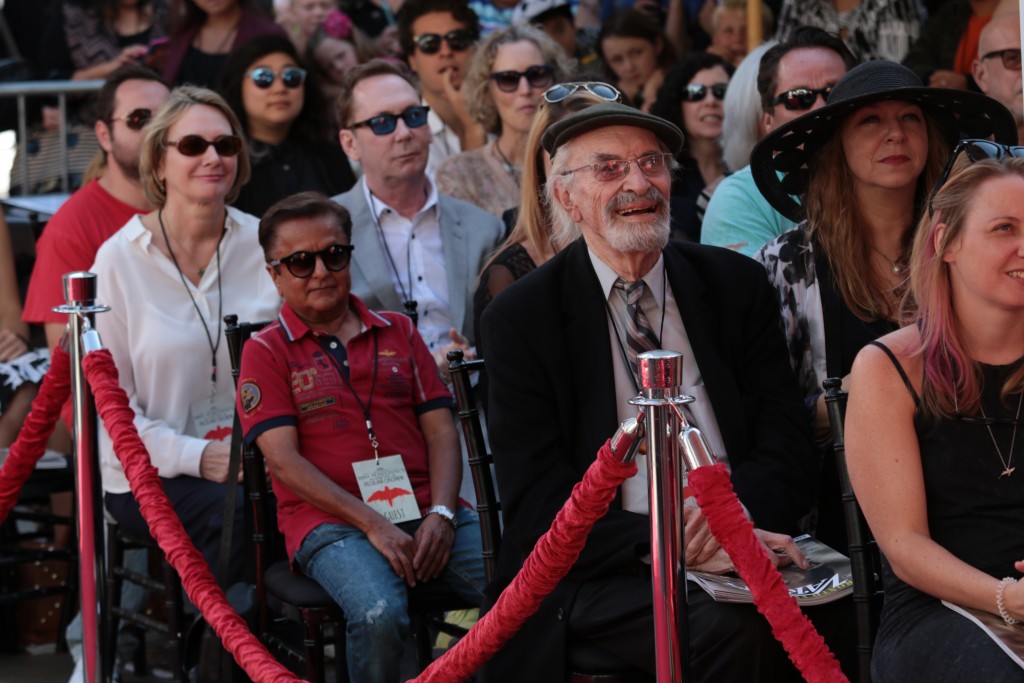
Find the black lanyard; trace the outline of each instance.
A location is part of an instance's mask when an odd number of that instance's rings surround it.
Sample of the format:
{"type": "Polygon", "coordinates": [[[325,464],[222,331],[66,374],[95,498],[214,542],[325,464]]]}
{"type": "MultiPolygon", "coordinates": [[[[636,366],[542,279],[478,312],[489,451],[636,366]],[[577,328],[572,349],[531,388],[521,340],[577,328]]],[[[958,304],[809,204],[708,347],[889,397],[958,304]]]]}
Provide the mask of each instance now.
{"type": "Polygon", "coordinates": [[[406,262],[408,285],[408,291],[403,284],[395,262],[389,247],[379,219],[375,195],[367,187],[370,197],[370,211],[382,245],[403,298],[403,312],[412,320],[414,327],[418,327],[418,302],[412,298],[413,292],[413,287],[411,267],[411,234],[415,227],[411,221],[410,239],[406,244],[406,262]]]}
{"type": "MultiPolygon", "coordinates": [[[[371,386],[367,401],[365,405],[354,388],[348,376],[335,357],[330,348],[324,348],[324,344],[320,344],[331,360],[345,385],[352,394],[358,405],[362,409],[370,443],[374,451],[375,461],[379,462],[379,443],[375,434],[371,418],[372,401],[376,386],[378,367],[378,340],[377,331],[374,327],[372,331],[374,349],[373,360],[374,365],[371,386]]],[[[340,339],[334,338],[344,348],[348,359],[347,349],[340,339]]],[[[352,364],[350,361],[350,372],[352,364]]]]}

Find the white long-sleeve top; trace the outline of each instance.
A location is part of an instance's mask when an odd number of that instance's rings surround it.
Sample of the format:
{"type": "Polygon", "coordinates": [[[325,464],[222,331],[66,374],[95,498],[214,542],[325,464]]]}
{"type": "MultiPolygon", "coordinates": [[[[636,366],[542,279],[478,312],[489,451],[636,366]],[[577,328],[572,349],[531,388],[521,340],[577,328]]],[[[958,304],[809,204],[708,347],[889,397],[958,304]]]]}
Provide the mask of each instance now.
{"type": "MultiPolygon", "coordinates": [[[[155,247],[153,236],[136,215],[98,250],[92,272],[97,274],[97,301],[110,306],[112,311],[96,314],[97,328],[118,369],[120,383],[136,413],[135,425],[161,477],[199,476],[200,457],[209,440],[198,435],[190,413],[192,404],[211,397],[211,348],[196,309],[173,262],[155,247]]],[[[185,280],[215,343],[221,329],[217,354],[217,375],[213,393],[232,406],[234,391],[229,355],[223,331],[222,315],[237,314],[240,321],[273,320],[282,304],[264,264],[264,258],[257,239],[258,219],[229,207],[226,231],[220,246],[220,273],[215,254],[197,286],[185,280]],[[224,300],[222,310],[218,310],[218,275],[224,300]]],[[[126,493],[130,489],[106,429],[100,429],[99,443],[103,489],[109,493],[126,493]]]]}

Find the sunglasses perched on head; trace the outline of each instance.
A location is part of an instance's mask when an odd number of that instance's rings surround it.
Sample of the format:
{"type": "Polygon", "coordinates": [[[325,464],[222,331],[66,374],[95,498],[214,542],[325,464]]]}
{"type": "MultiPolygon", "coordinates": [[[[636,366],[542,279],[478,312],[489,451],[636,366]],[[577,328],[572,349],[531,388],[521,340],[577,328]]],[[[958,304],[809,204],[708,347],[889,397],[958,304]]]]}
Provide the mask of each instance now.
{"type": "Polygon", "coordinates": [[[423,54],[431,55],[440,52],[442,40],[448,44],[449,48],[453,51],[461,52],[472,46],[475,41],[475,34],[471,31],[464,29],[457,29],[443,35],[433,33],[423,34],[413,37],[413,43],[423,54]]]}
{"type": "Polygon", "coordinates": [[[728,83],[718,83],[708,86],[696,83],[693,83],[686,86],[683,91],[683,102],[699,102],[704,100],[707,96],[709,92],[718,100],[723,100],[725,96],[728,83]]]}
{"type": "Polygon", "coordinates": [[[787,110],[794,111],[802,111],[810,109],[815,103],[819,95],[826,101],[832,89],[833,85],[828,85],[822,88],[809,88],[805,87],[793,89],[782,93],[775,97],[772,101],[772,106],[777,106],[781,103],[787,110]]]}
{"type": "Polygon", "coordinates": [[[279,259],[268,260],[266,264],[272,267],[284,265],[292,276],[302,279],[310,278],[315,271],[317,258],[321,260],[328,271],[339,272],[348,267],[355,246],[350,244],[332,244],[324,249],[317,251],[299,251],[279,259]]]}
{"type": "Polygon", "coordinates": [[[233,157],[239,154],[242,148],[242,141],[240,137],[233,135],[222,135],[211,141],[207,140],[200,135],[185,135],[177,141],[167,141],[165,146],[176,148],[183,156],[194,157],[203,155],[211,145],[220,157],[233,157]]]}
{"type": "Polygon", "coordinates": [[[1021,71],[1022,66],[1021,49],[1017,48],[1015,49],[1008,49],[993,51],[983,55],[980,59],[983,61],[995,57],[999,57],[1005,69],[1015,71],[1021,71]]]}
{"type": "Polygon", "coordinates": [[[153,113],[149,108],[138,108],[121,117],[116,117],[111,119],[112,123],[116,121],[124,121],[126,126],[130,129],[136,131],[140,130],[152,119],[153,113]]]}
{"type": "MultiPolygon", "coordinates": [[[[304,83],[307,73],[305,69],[293,66],[282,69],[280,77],[285,87],[291,89],[299,88],[304,83]]],[[[261,89],[269,89],[273,84],[278,76],[273,70],[267,67],[259,67],[250,71],[248,74],[255,86],[261,89]]]]}
{"type": "Polygon", "coordinates": [[[581,90],[585,91],[610,102],[621,102],[622,98],[621,93],[611,85],[601,82],[570,82],[554,85],[544,92],[543,99],[550,104],[559,103],[581,90]]]}
{"type": "Polygon", "coordinates": [[[595,179],[601,182],[609,182],[619,180],[627,176],[631,164],[635,164],[644,176],[653,177],[660,175],[668,170],[672,155],[668,153],[656,153],[637,158],[633,160],[619,159],[608,159],[595,163],[589,164],[563,172],[562,175],[568,175],[582,170],[589,169],[593,172],[595,179]]]}
{"type": "Polygon", "coordinates": [[[369,128],[377,136],[387,135],[396,131],[398,119],[402,120],[408,128],[419,128],[427,123],[429,110],[428,106],[417,105],[409,107],[400,114],[383,113],[365,120],[351,124],[348,128],[353,129],[365,126],[369,128]]]}
{"type": "Polygon", "coordinates": [[[965,155],[969,161],[973,163],[986,159],[1000,160],[1007,157],[1024,158],[1024,146],[1010,146],[982,139],[963,139],[955,146],[940,176],[929,197],[929,213],[931,213],[931,205],[937,193],[947,181],[961,154],[965,155]]]}
{"type": "Polygon", "coordinates": [[[530,66],[524,71],[509,70],[492,73],[490,77],[495,83],[499,90],[509,93],[516,91],[522,79],[525,78],[530,88],[544,88],[551,85],[554,75],[553,70],[548,64],[530,66]]]}

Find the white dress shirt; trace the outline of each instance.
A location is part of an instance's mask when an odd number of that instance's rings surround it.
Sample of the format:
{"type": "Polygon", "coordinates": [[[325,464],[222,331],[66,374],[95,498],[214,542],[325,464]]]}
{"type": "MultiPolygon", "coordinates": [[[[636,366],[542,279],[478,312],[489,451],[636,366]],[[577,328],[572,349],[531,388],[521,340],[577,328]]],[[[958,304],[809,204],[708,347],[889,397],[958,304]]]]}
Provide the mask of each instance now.
{"type": "MultiPolygon", "coordinates": [[[[664,268],[664,257],[660,255],[658,261],[642,279],[653,296],[641,299],[641,305],[649,323],[661,341],[661,348],[683,354],[682,391],[696,399],[689,407],[699,428],[706,438],[718,461],[729,464],[719,428],[688,339],[684,325],[664,268]]],[[[612,308],[606,307],[612,351],[612,362],[616,393],[617,415],[620,422],[629,417],[636,417],[638,408],[627,402],[638,394],[625,354],[628,347],[622,321],[612,321],[612,308]]],[[[636,513],[649,514],[647,470],[645,457],[637,457],[638,473],[622,484],[623,508],[636,513]]],[[[606,301],[613,293],[613,285],[619,276],[592,251],[588,249],[591,261],[600,282],[606,301]]]]}
{"type": "MultiPolygon", "coordinates": [[[[161,477],[198,476],[201,455],[209,440],[198,436],[190,407],[214,395],[233,404],[235,389],[221,315],[237,314],[240,321],[274,320],[282,304],[266,268],[257,237],[258,219],[229,207],[226,231],[220,246],[220,272],[215,254],[197,287],[189,281],[187,292],[175,264],[155,247],[152,234],[136,215],[98,250],[92,270],[97,276],[98,300],[112,309],[96,315],[96,326],[117,367],[120,383],[136,413],[135,425],[161,477]],[[203,321],[215,343],[220,329],[215,386],[211,386],[211,349],[203,321]],[[218,278],[223,296],[223,307],[218,306],[218,278]],[[201,311],[203,322],[199,320],[196,307],[201,311]]],[[[100,429],[99,442],[103,488],[109,493],[126,493],[130,488],[105,429],[100,429]]]]}

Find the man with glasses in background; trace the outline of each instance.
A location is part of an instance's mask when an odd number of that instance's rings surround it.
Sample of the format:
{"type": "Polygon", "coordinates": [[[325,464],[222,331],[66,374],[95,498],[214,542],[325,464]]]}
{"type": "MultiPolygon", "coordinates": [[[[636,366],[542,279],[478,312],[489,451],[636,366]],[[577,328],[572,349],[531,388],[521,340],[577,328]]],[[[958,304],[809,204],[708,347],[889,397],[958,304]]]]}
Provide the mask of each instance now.
{"type": "Polygon", "coordinates": [[[486,130],[469,112],[459,92],[480,34],[479,18],[464,0],[409,0],[402,6],[398,27],[399,41],[409,66],[417,74],[422,86],[422,102],[430,108],[428,123],[433,139],[431,146],[428,170],[431,174],[443,158],[483,146],[487,142],[486,130]]]}
{"type": "Polygon", "coordinates": [[[353,683],[399,683],[403,645],[410,634],[407,589],[439,578],[464,600],[479,605],[484,582],[478,515],[458,498],[462,469],[450,391],[440,380],[429,352],[410,319],[399,313],[376,313],[351,292],[352,224],[348,211],[315,192],[290,196],[269,208],[260,224],[259,237],[269,273],[284,301],[278,320],[246,343],[241,364],[237,409],[246,440],[258,444],[272,473],[280,526],[290,559],[329,593],[345,612],[348,673],[353,683]]]}
{"type": "MultiPolygon", "coordinates": [[[[824,105],[831,87],[858,62],[840,38],[817,28],[801,27],[792,33],[789,39],[768,49],[762,57],[757,80],[758,91],[761,97],[763,134],[824,105]]],[[[701,228],[701,242],[734,250],[751,257],[768,241],[793,227],[794,223],[780,214],[763,198],[752,177],[751,169],[748,165],[723,179],[711,196],[701,228]]]]}
{"type": "Polygon", "coordinates": [[[975,81],[983,93],[1003,104],[1013,115],[1018,127],[1018,144],[1024,145],[1024,98],[1022,92],[1021,45],[1020,27],[1018,14],[1011,12],[996,16],[982,29],[979,39],[979,58],[973,62],[973,74],[975,81]]]}
{"type": "MultiPolygon", "coordinates": [[[[638,413],[627,401],[639,393],[635,356],[645,350],[661,348],[683,353],[682,390],[695,398],[692,414],[718,459],[730,467],[733,486],[756,526],[784,533],[757,532],[763,543],[805,565],[790,536],[814,500],[817,467],[811,439],[767,277],[758,264],[742,256],[689,243],[669,241],[669,197],[673,159],[684,141],[678,128],[659,118],[611,101],[588,107],[549,126],[541,142],[553,159],[546,191],[554,228],[553,242],[569,245],[527,277],[518,280],[491,303],[481,318],[481,338],[487,349],[489,431],[504,517],[504,533],[498,568],[486,597],[490,604],[513,577],[620,421],[638,413]]],[[[637,475],[625,481],[607,513],[597,521],[569,574],[485,669],[485,683],[567,680],[569,643],[606,653],[600,659],[654,674],[655,663],[646,465],[640,463],[637,475]]],[[[682,645],[695,681],[781,682],[800,679],[755,607],[716,603],[700,589],[688,590],[690,640],[682,645]]],[[[722,574],[732,562],[711,535],[698,508],[685,505],[687,567],[722,574]]]]}
{"type": "Polygon", "coordinates": [[[51,308],[65,303],[61,279],[65,273],[89,270],[99,247],[135,215],[152,210],[145,198],[139,175],[139,155],[146,125],[170,94],[161,77],[148,69],[135,65],[125,65],[112,72],[99,92],[96,107],[97,120],[94,127],[105,161],[101,175],[75,192],[49,220],[36,246],[37,258],[30,281],[23,317],[26,322],[45,325],[48,346],[52,350],[60,340],[67,323],[67,315],[53,313],[51,308]]]}
{"type": "Polygon", "coordinates": [[[348,71],[338,99],[338,118],[341,123],[340,142],[347,156],[363,165],[363,178],[350,191],[332,198],[350,211],[354,223],[352,241],[361,256],[352,267],[352,289],[371,309],[404,312],[412,317],[443,374],[448,370],[447,351],[456,347],[470,351],[474,339],[471,293],[478,273],[503,236],[501,220],[470,204],[439,194],[426,169],[431,137],[427,116],[430,108],[422,104],[416,86],[401,68],[377,59],[348,71]]]}

